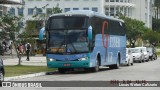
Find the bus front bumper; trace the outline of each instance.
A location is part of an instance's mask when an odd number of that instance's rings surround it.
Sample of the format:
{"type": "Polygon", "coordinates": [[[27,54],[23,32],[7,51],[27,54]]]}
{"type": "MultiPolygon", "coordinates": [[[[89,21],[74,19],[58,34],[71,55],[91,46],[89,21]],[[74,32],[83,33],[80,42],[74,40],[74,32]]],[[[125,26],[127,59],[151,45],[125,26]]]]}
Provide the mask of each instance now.
{"type": "Polygon", "coordinates": [[[60,61],[47,61],[47,64],[48,68],[89,68],[90,64],[89,60],[86,60],[82,61],[66,61],[68,62],[60,61]]]}

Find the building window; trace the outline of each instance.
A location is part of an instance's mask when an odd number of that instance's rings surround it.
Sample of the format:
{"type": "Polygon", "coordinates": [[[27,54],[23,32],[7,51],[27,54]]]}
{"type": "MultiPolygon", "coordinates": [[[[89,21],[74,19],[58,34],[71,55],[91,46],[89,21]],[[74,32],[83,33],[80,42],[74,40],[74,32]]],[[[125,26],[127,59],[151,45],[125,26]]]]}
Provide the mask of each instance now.
{"type": "Polygon", "coordinates": [[[41,8],[37,8],[36,10],[36,14],[42,14],[42,9],[41,8]]]}
{"type": "Polygon", "coordinates": [[[15,8],[11,8],[10,10],[10,14],[15,15],[15,8]]]}
{"type": "Polygon", "coordinates": [[[114,0],[110,0],[110,2],[114,2],[114,0]]]}
{"type": "Polygon", "coordinates": [[[110,8],[110,16],[114,16],[114,8],[110,8]]]}
{"type": "Polygon", "coordinates": [[[85,7],[87,8],[83,8],[83,10],[89,10],[89,8],[85,7]]]}
{"type": "Polygon", "coordinates": [[[28,8],[28,15],[33,15],[33,8],[28,8]]]}
{"type": "Polygon", "coordinates": [[[98,12],[98,8],[97,7],[93,7],[92,10],[93,11],[98,12]]]}
{"type": "Polygon", "coordinates": [[[79,8],[73,8],[73,10],[79,10],[79,8]]]}
{"type": "Polygon", "coordinates": [[[119,2],[119,0],[116,0],[116,2],[119,2]]]}
{"type": "Polygon", "coordinates": [[[107,2],[109,2],[109,0],[104,0],[107,2]]]}
{"type": "Polygon", "coordinates": [[[120,2],[123,2],[123,0],[120,0],[120,2]]]}
{"type": "Polygon", "coordinates": [[[23,8],[18,8],[18,15],[23,15],[23,8]]]}
{"type": "Polygon", "coordinates": [[[70,8],[65,8],[64,10],[65,12],[70,11],[70,8]]]}

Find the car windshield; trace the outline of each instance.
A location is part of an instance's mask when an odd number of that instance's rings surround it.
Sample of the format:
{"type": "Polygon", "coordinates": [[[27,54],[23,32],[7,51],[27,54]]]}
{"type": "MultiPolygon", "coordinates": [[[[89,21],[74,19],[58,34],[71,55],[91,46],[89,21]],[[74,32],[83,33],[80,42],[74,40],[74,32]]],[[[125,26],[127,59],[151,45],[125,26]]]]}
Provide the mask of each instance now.
{"type": "Polygon", "coordinates": [[[147,52],[146,49],[147,48],[142,48],[142,52],[147,52]]]}
{"type": "Polygon", "coordinates": [[[132,53],[139,53],[140,51],[140,49],[131,49],[132,53]]]}
{"type": "Polygon", "coordinates": [[[127,55],[129,50],[127,49],[126,49],[126,53],[127,55]]]}
{"type": "Polygon", "coordinates": [[[147,51],[152,52],[152,48],[147,48],[147,51]]]}
{"type": "Polygon", "coordinates": [[[56,31],[51,31],[49,32],[49,36],[48,47],[50,52],[55,53],[77,53],[88,52],[89,50],[88,45],[87,34],[87,30],[58,30],[56,31]]]}

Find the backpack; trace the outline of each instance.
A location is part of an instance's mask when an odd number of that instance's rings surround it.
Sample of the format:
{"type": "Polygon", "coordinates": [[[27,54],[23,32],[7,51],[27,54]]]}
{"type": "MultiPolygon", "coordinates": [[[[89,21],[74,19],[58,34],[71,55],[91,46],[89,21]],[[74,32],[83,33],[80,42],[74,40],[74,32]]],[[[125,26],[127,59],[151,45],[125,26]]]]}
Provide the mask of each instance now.
{"type": "Polygon", "coordinates": [[[29,51],[30,47],[30,44],[27,44],[27,48],[29,51]]]}

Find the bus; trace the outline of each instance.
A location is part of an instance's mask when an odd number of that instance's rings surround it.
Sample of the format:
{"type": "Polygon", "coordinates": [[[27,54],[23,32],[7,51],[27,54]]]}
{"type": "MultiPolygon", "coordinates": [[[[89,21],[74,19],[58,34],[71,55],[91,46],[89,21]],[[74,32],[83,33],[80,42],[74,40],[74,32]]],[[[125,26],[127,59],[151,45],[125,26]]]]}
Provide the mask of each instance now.
{"type": "Polygon", "coordinates": [[[83,68],[87,70],[95,72],[99,71],[99,67],[102,66],[109,66],[109,68],[114,69],[118,69],[120,65],[121,64],[125,63],[126,55],[126,40],[125,25],[123,20],[118,19],[106,16],[97,12],[86,10],[74,10],[76,11],[71,11],[63,13],[51,15],[48,19],[45,28],[41,29],[39,36],[40,40],[42,40],[44,31],[45,31],[46,37],[46,54],[47,64],[48,68],[58,68],[59,73],[67,73],[65,72],[71,69],[83,68]]]}

